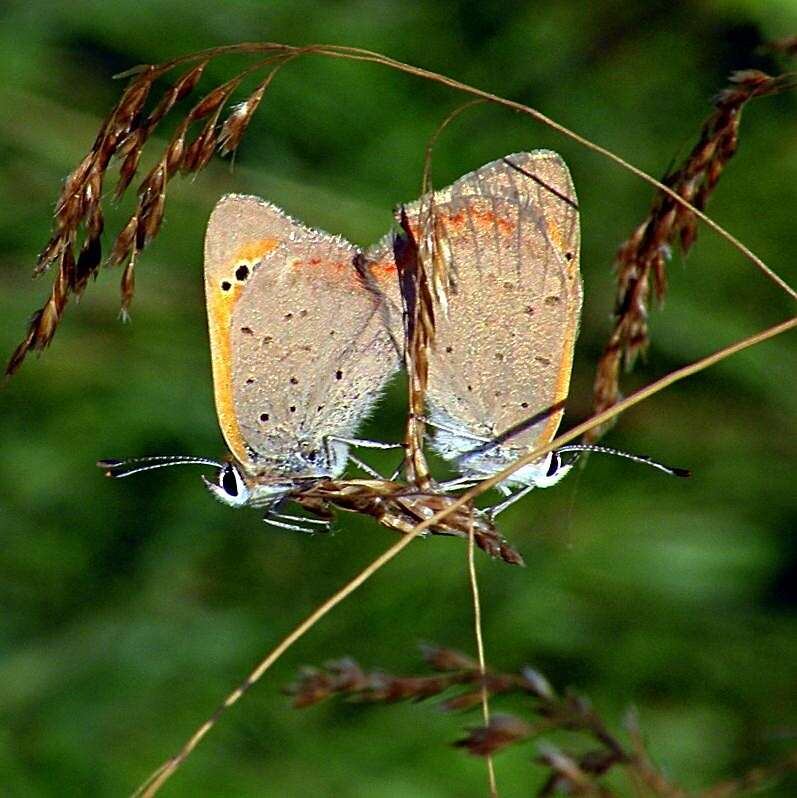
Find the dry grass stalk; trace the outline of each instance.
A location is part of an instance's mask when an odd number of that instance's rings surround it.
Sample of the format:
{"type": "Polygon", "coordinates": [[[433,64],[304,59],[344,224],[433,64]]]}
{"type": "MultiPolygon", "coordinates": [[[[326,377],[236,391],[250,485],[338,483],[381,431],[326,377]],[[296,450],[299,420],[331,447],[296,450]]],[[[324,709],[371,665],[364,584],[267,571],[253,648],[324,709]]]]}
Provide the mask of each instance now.
{"type": "MultiPolygon", "coordinates": [[[[475,559],[475,537],[473,523],[475,519],[472,516],[469,532],[467,552],[468,572],[473,608],[473,623],[479,673],[482,677],[482,687],[480,691],[480,702],[482,710],[482,721],[485,726],[489,725],[491,721],[490,697],[488,691],[484,685],[484,678],[487,673],[483,628],[481,601],[475,559]]],[[[490,798],[498,798],[498,789],[493,757],[489,754],[485,760],[490,798]]]]}
{"type": "MultiPolygon", "coordinates": [[[[594,384],[593,411],[598,413],[612,406],[620,397],[619,385],[621,365],[630,370],[638,354],[645,350],[649,342],[648,311],[652,288],[657,301],[662,301],[667,289],[666,267],[673,247],[678,246],[686,255],[697,239],[697,221],[694,213],[668,195],[658,192],[648,216],[619,248],[615,262],[617,285],[614,327],[598,364],[594,384]]],[[[683,165],[669,174],[663,182],[686,201],[703,212],[725,167],[737,150],[742,108],[753,98],[775,94],[794,87],[796,77],[790,73],[773,78],[755,69],[732,74],[729,86],[714,98],[715,110],[703,124],[699,138],[683,165]]],[[[596,428],[585,438],[589,443],[598,440],[606,428],[596,428]]]]}
{"type": "MultiPolygon", "coordinates": [[[[621,769],[640,793],[669,798],[686,798],[687,792],[671,783],[653,764],[645,748],[635,715],[630,713],[625,727],[632,743],[626,744],[613,734],[588,699],[569,693],[560,696],[539,672],[527,667],[516,673],[481,672],[477,661],[460,652],[440,646],[424,645],[422,651],[425,661],[436,673],[422,676],[398,676],[385,671],[365,671],[350,657],[328,663],[320,668],[305,667],[300,671],[297,681],[285,689],[295,708],[304,708],[334,697],[361,703],[393,703],[399,701],[421,701],[453,691],[458,691],[438,705],[445,712],[471,709],[481,702],[481,691],[486,690],[491,696],[515,694],[533,699],[531,722],[509,714],[494,715],[487,724],[469,728],[465,736],[453,744],[474,755],[488,757],[516,743],[526,742],[557,730],[578,734],[579,740],[572,750],[564,750],[547,742],[538,743],[540,752],[536,761],[550,772],[538,796],[558,794],[609,796],[616,794],[601,783],[601,777],[613,769],[621,769]]],[[[797,752],[773,767],[755,768],[740,778],[723,782],[701,793],[704,798],[731,798],[797,770],[797,752]]]]}
{"type": "Polygon", "coordinates": [[[395,239],[394,252],[404,310],[405,332],[404,358],[408,376],[408,410],[406,430],[406,449],[405,468],[407,480],[421,491],[427,491],[431,484],[431,477],[423,451],[424,439],[424,426],[423,419],[428,372],[428,355],[434,340],[435,313],[433,296],[430,291],[430,280],[427,270],[428,260],[423,257],[403,206],[399,218],[402,234],[395,239]]]}

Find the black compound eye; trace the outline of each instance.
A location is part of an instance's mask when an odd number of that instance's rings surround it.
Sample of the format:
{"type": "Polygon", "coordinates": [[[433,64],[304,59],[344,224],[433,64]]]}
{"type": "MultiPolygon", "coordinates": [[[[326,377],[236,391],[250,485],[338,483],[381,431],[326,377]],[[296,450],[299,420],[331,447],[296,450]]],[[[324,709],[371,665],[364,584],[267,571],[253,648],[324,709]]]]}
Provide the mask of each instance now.
{"type": "Polygon", "coordinates": [[[555,450],[553,453],[552,451],[549,467],[546,476],[550,477],[554,476],[559,469],[560,465],[560,459],[558,454],[555,450]]]}
{"type": "Polygon", "coordinates": [[[220,478],[220,485],[227,494],[234,497],[239,495],[238,479],[233,466],[229,464],[225,464],[222,468],[220,478]]]}

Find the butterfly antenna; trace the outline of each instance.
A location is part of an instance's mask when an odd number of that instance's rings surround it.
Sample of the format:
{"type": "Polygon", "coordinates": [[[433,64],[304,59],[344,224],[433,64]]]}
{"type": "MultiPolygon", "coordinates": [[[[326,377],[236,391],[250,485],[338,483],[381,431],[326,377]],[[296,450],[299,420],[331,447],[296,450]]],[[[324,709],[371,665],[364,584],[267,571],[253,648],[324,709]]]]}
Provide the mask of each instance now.
{"type": "Polygon", "coordinates": [[[155,456],[122,460],[108,459],[99,460],[95,465],[105,470],[105,475],[112,478],[121,478],[147,471],[168,467],[182,465],[207,465],[220,468],[223,464],[213,459],[190,456],[178,455],[174,456],[155,456]]]}
{"type": "Polygon", "coordinates": [[[637,455],[607,447],[595,445],[583,444],[573,444],[563,446],[556,450],[559,454],[571,452],[583,453],[584,452],[593,452],[614,455],[635,462],[650,466],[670,475],[681,477],[690,477],[692,472],[688,469],[668,466],[658,462],[648,457],[637,455]]]}

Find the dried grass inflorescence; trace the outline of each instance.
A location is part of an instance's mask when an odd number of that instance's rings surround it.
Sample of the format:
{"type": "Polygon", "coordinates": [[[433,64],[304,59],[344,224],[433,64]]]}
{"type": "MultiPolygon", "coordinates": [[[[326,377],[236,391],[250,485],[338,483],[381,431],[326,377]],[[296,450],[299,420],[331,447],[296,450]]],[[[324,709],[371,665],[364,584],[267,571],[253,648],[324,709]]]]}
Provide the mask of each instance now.
{"type": "Polygon", "coordinates": [[[399,222],[402,233],[394,240],[394,256],[398,274],[404,314],[405,330],[404,360],[408,376],[408,410],[405,439],[406,445],[405,470],[408,481],[422,490],[428,490],[431,484],[431,477],[423,451],[424,435],[423,419],[428,373],[429,352],[434,340],[435,315],[434,300],[430,288],[430,277],[423,247],[418,244],[404,209],[401,208],[399,222]]]}
{"type": "MultiPolygon", "coordinates": [[[[487,724],[472,727],[454,745],[478,756],[488,757],[514,744],[538,739],[537,762],[548,771],[547,778],[537,795],[566,794],[608,796],[616,795],[600,778],[611,770],[620,768],[639,793],[670,798],[687,795],[686,791],[672,784],[662,771],[654,765],[646,749],[635,712],[628,712],[624,724],[629,743],[624,742],[612,732],[588,699],[571,693],[558,694],[542,673],[526,667],[516,673],[482,672],[475,660],[456,650],[429,644],[422,646],[422,656],[435,673],[421,676],[399,676],[382,670],[366,671],[350,656],[321,666],[302,668],[296,682],[285,689],[295,708],[305,708],[334,697],[341,697],[357,703],[393,703],[399,701],[420,701],[456,691],[438,705],[445,712],[469,710],[481,703],[483,689],[491,696],[514,694],[525,699],[529,720],[510,714],[495,714],[487,724]],[[578,740],[566,749],[539,740],[540,735],[562,731],[575,733],[578,740]]],[[[774,767],[756,768],[740,778],[723,782],[703,792],[704,798],[739,795],[786,774],[797,770],[796,752],[774,767]]]]}
{"type": "MultiPolygon", "coordinates": [[[[124,196],[137,174],[143,151],[163,120],[179,102],[195,92],[208,62],[219,52],[193,55],[164,64],[137,67],[120,77],[131,77],[131,82],[105,120],[89,152],[66,179],[56,205],[53,234],[39,256],[34,275],[58,266],[50,296],[44,306],[33,315],[26,335],[9,360],[5,372],[10,375],[17,370],[30,350],[41,351],[51,343],[71,295],[80,297],[90,278],[96,277],[102,264],[102,249],[104,184],[113,161],[120,162],[114,196],[117,200],[124,196]],[[144,109],[159,80],[179,66],[187,63],[191,66],[160,97],[149,112],[144,109]]],[[[124,266],[121,282],[121,313],[126,318],[133,296],[136,257],[157,236],[164,216],[168,183],[176,174],[195,174],[205,168],[216,149],[226,156],[238,147],[251,120],[279,68],[302,51],[276,46],[257,49],[267,55],[201,97],[186,113],[154,165],[138,186],[135,210],[116,238],[107,261],[116,266],[124,266]],[[270,65],[270,70],[245,100],[235,105],[222,123],[221,117],[227,103],[246,77],[270,65]]]]}
{"type": "MultiPolygon", "coordinates": [[[[330,504],[342,510],[371,516],[384,526],[401,534],[410,534],[419,523],[454,504],[456,497],[415,488],[399,482],[372,479],[368,480],[329,480],[318,482],[291,498],[312,512],[324,511],[330,504]]],[[[428,530],[430,534],[468,538],[472,529],[475,544],[490,556],[513,565],[525,565],[523,558],[498,532],[487,516],[469,505],[456,508],[428,530]]]]}
{"type": "MultiPolygon", "coordinates": [[[[594,383],[593,412],[598,413],[614,405],[620,397],[620,366],[630,369],[638,355],[645,350],[649,342],[648,315],[651,287],[657,301],[662,301],[667,289],[666,267],[673,247],[678,246],[686,255],[697,239],[697,220],[692,212],[669,196],[658,191],[649,215],[620,247],[615,260],[617,287],[614,315],[614,327],[598,364],[594,383]]],[[[715,110],[703,124],[698,141],[683,164],[665,177],[663,183],[699,210],[704,210],[725,167],[737,150],[742,109],[752,98],[775,94],[793,88],[797,83],[794,73],[772,77],[755,69],[732,74],[728,86],[713,99],[715,110]]],[[[587,442],[595,442],[607,429],[598,427],[584,437],[587,442]]]]}
{"type": "Polygon", "coordinates": [[[430,491],[433,482],[424,453],[424,417],[430,350],[434,347],[436,315],[439,311],[445,317],[448,311],[447,292],[454,283],[452,255],[444,227],[437,216],[431,178],[432,151],[437,138],[450,123],[465,110],[484,101],[475,100],[457,108],[443,120],[427,146],[417,229],[413,231],[404,207],[399,210],[398,221],[401,232],[394,240],[394,257],[399,277],[399,283],[404,314],[405,334],[404,360],[408,378],[408,410],[405,438],[406,451],[405,470],[407,481],[417,486],[420,491],[430,491]]]}

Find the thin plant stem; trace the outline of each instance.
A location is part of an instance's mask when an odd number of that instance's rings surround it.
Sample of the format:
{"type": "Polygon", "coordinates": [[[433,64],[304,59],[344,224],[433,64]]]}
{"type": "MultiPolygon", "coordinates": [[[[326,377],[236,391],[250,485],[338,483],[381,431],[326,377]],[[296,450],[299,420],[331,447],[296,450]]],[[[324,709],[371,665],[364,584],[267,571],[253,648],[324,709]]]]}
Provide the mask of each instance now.
{"type": "MultiPolygon", "coordinates": [[[[484,648],[480,596],[475,561],[475,540],[472,521],[472,510],[469,531],[467,553],[469,578],[474,610],[474,628],[478,662],[481,679],[481,701],[483,721],[485,728],[489,727],[490,721],[489,695],[486,683],[486,664],[484,648]]],[[[493,757],[490,753],[486,758],[490,794],[491,798],[498,798],[497,784],[493,757]]]]}

